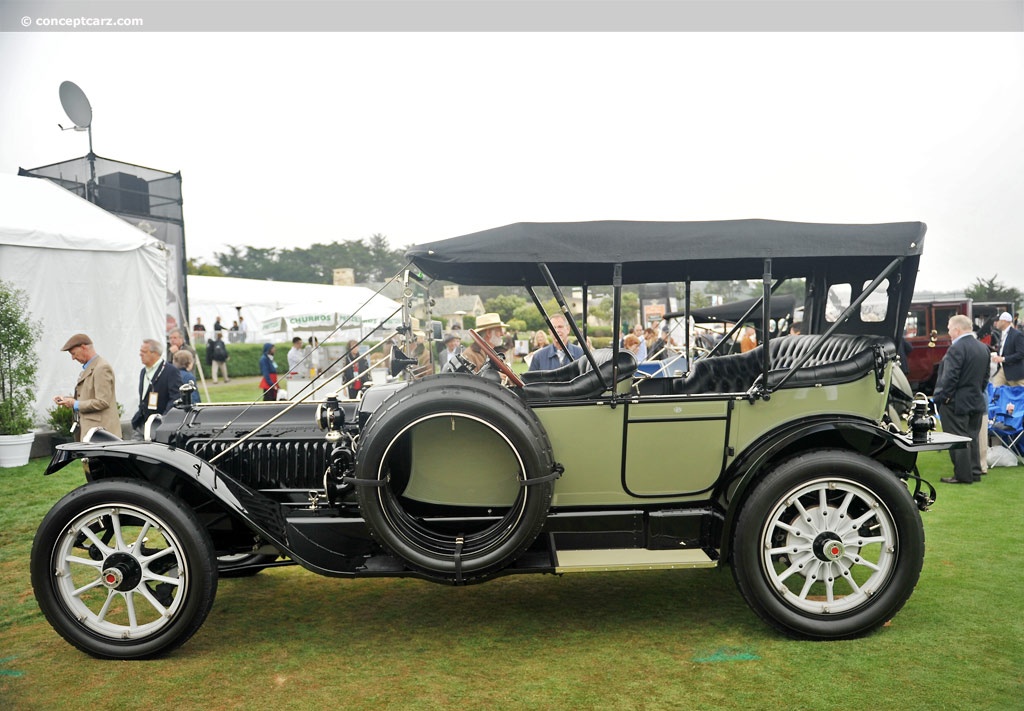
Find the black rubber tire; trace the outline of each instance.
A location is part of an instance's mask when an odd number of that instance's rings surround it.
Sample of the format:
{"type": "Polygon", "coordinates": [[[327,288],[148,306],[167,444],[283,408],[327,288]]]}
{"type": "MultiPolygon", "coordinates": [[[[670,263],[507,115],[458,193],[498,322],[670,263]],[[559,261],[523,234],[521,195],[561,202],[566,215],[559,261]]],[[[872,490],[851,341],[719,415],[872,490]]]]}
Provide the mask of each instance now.
{"type": "MultiPolygon", "coordinates": [[[[506,567],[533,543],[545,522],[553,491],[553,480],[520,486],[517,498],[495,524],[458,534],[431,528],[422,518],[407,511],[391,485],[380,486],[357,484],[358,498],[363,516],[372,534],[384,547],[411,567],[438,581],[461,583],[477,582],[506,567]]],[[[548,436],[532,411],[517,397],[499,385],[469,374],[452,373],[426,377],[393,394],[371,417],[360,437],[355,463],[356,478],[377,481],[388,478],[386,459],[394,443],[414,424],[439,415],[473,418],[502,433],[521,462],[520,481],[537,479],[552,474],[554,461],[548,436]]]]}
{"type": "Polygon", "coordinates": [[[218,580],[214,550],[208,535],[190,508],[165,491],[145,482],[132,479],[106,479],[89,483],[67,494],[46,514],[36,534],[31,553],[31,579],[37,601],[48,622],[68,642],[84,652],[100,659],[146,659],[165,654],[183,644],[202,626],[213,604],[218,580]],[[124,587],[114,592],[100,582],[115,567],[124,587]],[[136,612],[135,631],[126,613],[129,597],[136,612]],[[106,595],[114,599],[110,611],[104,612],[101,608],[106,595]],[[122,532],[122,543],[114,533],[115,519],[122,532]],[[165,610],[160,612],[150,600],[156,600],[165,610]],[[85,584],[100,583],[85,593],[85,584]],[[82,532],[87,527],[93,537],[88,539],[82,532]],[[132,546],[140,539],[146,539],[142,545],[132,546]],[[153,556],[165,548],[166,555],[153,556]]]}
{"type": "Polygon", "coordinates": [[[857,638],[880,627],[899,611],[915,589],[923,564],[925,545],[921,516],[904,482],[880,463],[857,453],[839,450],[814,450],[781,462],[760,481],[745,501],[736,524],[732,546],[732,570],[738,586],[749,606],[767,623],[794,638],[821,640],[857,638]],[[842,594],[830,602],[820,594],[824,578],[842,594]],[[817,596],[802,588],[812,570],[816,575],[817,596]],[[865,559],[879,567],[879,573],[860,563],[865,559]],[[798,537],[783,526],[802,530],[798,537]],[[850,524],[864,517],[864,522],[851,529],[850,524]],[[850,502],[845,510],[840,503],[849,497],[850,502]],[[798,499],[806,514],[794,506],[798,499]],[[848,585],[847,580],[857,581],[857,586],[848,585]],[[871,559],[877,550],[877,562],[871,559]]]}

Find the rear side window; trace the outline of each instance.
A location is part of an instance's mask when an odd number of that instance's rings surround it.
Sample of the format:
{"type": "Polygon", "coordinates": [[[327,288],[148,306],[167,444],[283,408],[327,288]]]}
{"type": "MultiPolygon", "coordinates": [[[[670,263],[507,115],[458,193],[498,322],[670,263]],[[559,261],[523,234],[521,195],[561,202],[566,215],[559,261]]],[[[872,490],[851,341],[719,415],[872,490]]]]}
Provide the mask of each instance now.
{"type": "MultiPolygon", "coordinates": [[[[861,322],[868,323],[876,323],[885,321],[889,303],[888,294],[889,280],[883,280],[876,290],[861,304],[858,315],[861,322]]],[[[826,322],[833,323],[837,321],[845,309],[849,307],[855,297],[852,284],[835,284],[829,287],[825,313],[826,322]]],[[[870,286],[871,281],[866,281],[858,287],[857,296],[870,286]]]]}

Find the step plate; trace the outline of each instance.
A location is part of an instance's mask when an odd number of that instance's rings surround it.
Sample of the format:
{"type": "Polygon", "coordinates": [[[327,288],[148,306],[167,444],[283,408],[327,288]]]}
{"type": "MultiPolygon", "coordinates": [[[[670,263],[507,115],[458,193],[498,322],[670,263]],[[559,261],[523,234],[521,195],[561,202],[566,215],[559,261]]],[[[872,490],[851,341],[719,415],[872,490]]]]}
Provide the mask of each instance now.
{"type": "Polygon", "coordinates": [[[708,557],[702,550],[695,549],[675,550],[620,549],[597,549],[593,550],[557,550],[556,573],[632,570],[645,570],[717,567],[717,562],[708,557]]]}

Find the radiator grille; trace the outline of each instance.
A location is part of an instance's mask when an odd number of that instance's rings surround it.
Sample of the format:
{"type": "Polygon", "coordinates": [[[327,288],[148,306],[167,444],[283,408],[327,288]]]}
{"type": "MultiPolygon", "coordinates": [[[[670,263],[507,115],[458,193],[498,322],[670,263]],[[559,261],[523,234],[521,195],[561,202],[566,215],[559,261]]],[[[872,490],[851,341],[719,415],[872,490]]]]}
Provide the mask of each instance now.
{"type": "MultiPolygon", "coordinates": [[[[254,489],[323,489],[323,476],[328,466],[330,445],[325,439],[296,440],[288,441],[253,439],[243,444],[218,461],[216,466],[231,477],[254,489]]],[[[211,441],[197,438],[189,441],[186,446],[187,450],[206,460],[211,459],[233,443],[224,441],[211,441]]]]}

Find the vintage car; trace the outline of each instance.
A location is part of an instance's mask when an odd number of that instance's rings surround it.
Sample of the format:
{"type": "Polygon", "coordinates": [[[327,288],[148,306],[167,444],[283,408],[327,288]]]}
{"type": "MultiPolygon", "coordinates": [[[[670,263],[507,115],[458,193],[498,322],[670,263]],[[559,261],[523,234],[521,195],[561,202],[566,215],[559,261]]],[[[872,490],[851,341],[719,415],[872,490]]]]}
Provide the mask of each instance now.
{"type": "MultiPolygon", "coordinates": [[[[577,320],[562,295],[562,288],[607,286],[615,301],[613,332],[620,332],[622,288],[649,282],[680,282],[689,301],[692,280],[758,280],[763,294],[749,309],[768,323],[774,290],[790,279],[804,279],[803,335],[770,337],[751,352],[698,356],[683,370],[650,377],[617,342],[555,370],[518,373],[478,334],[474,335],[489,360],[477,373],[467,362],[442,373],[372,385],[357,400],[182,406],[148,425],[148,441],[128,442],[94,430],[86,442],[60,445],[46,473],[52,474],[78,458],[87,463],[87,483],[58,501],[37,529],[30,571],[38,604],[55,630],[74,646],[98,658],[151,658],[183,644],[202,625],[214,601],[219,575],[249,575],[269,565],[297,564],[317,574],[345,577],[411,576],[456,586],[508,575],[728,567],[753,612],[788,636],[821,640],[851,638],[876,630],[900,610],[917,584],[925,556],[921,512],[934,501],[934,489],[915,474],[917,453],[963,445],[965,439],[934,432],[927,401],[894,384],[894,362],[923,247],[924,224],[834,225],[745,220],[711,222],[646,222],[520,223],[411,248],[406,294],[437,281],[525,288],[543,312],[541,295],[553,294],[579,343],[587,343],[586,318],[577,320]]],[[[410,373],[416,363],[397,346],[390,352],[392,374],[410,373]]]]}

